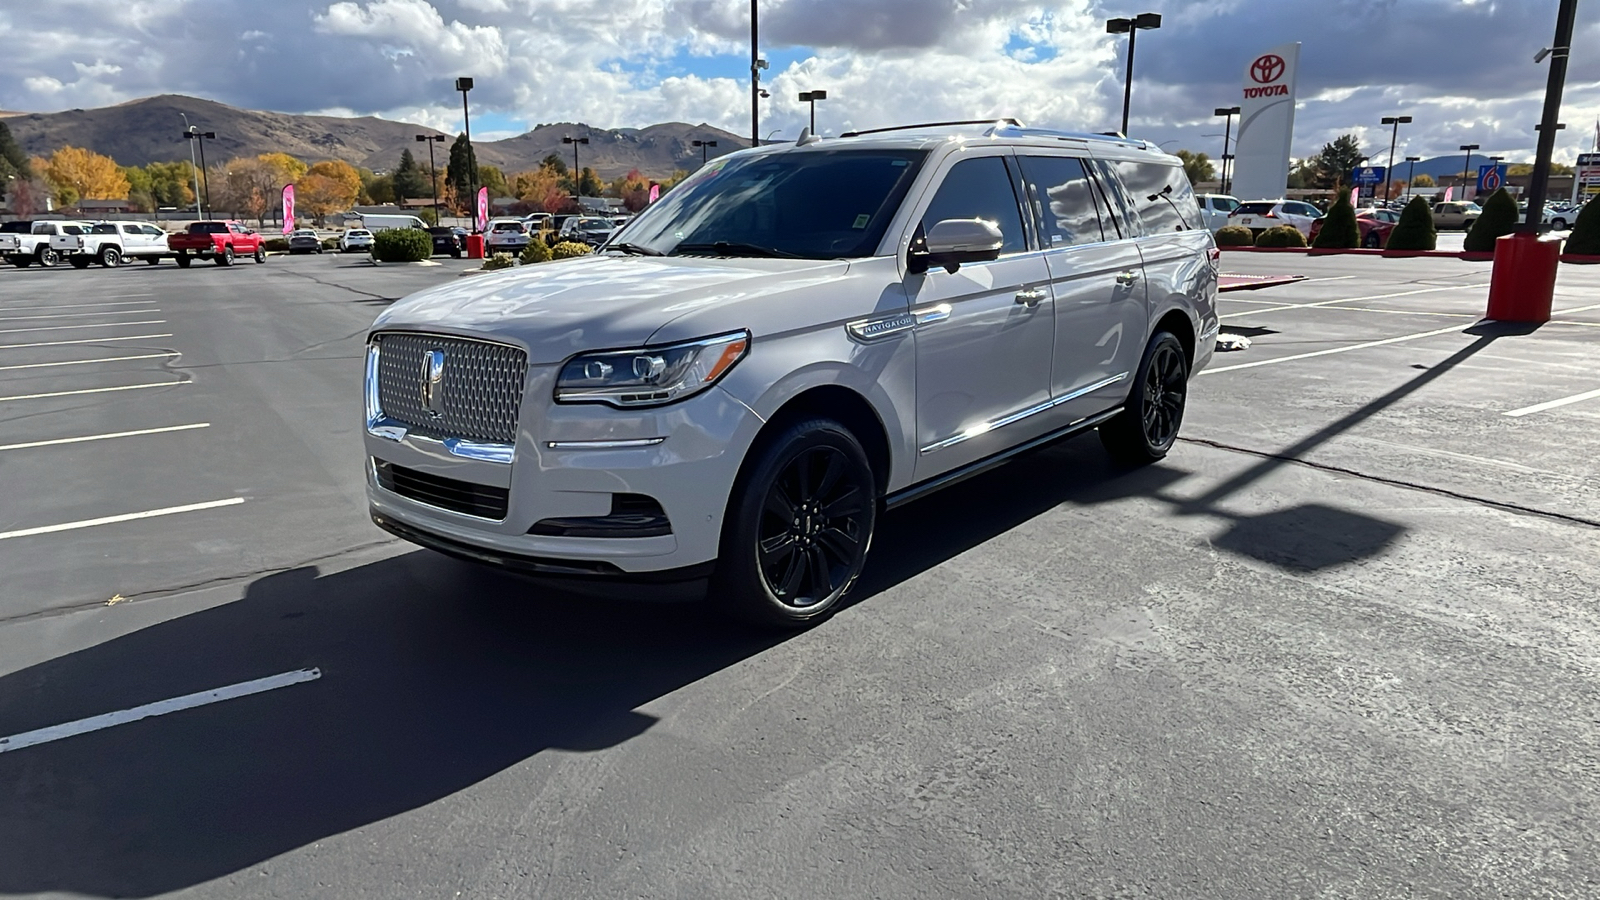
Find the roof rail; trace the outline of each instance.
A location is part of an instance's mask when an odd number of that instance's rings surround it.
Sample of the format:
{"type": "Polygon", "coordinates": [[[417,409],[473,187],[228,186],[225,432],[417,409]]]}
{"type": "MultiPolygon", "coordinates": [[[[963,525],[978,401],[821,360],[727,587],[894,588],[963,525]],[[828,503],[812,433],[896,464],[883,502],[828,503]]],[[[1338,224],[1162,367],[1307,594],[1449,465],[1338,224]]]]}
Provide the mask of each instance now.
{"type": "Polygon", "coordinates": [[[1142,139],[1130,138],[1118,132],[1104,132],[1098,133],[1076,132],[1044,128],[1023,128],[1019,127],[1012,132],[1020,136],[1043,137],[1067,140],[1094,141],[1116,143],[1149,150],[1150,144],[1142,139]]]}
{"type": "Polygon", "coordinates": [[[1020,128],[1022,124],[1018,119],[1007,117],[995,119],[950,121],[914,124],[853,131],[841,134],[840,138],[846,138],[888,132],[929,128],[968,125],[990,125],[1005,124],[1020,128]]]}

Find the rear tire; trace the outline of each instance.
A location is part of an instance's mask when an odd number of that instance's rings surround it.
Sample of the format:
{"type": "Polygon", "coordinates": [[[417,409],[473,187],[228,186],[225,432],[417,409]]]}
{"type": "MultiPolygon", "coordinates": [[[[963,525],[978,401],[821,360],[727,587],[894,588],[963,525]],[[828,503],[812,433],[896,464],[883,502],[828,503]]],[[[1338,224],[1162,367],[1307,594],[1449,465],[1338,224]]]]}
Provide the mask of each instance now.
{"type": "Polygon", "coordinates": [[[143,258],[145,262],[150,265],[159,265],[161,258],[159,255],[148,255],[143,258]]]}
{"type": "Polygon", "coordinates": [[[176,264],[181,268],[188,268],[192,263],[192,258],[186,252],[180,252],[175,257],[176,264]]]}
{"type": "Polygon", "coordinates": [[[256,264],[264,264],[266,260],[266,253],[263,246],[258,246],[253,257],[256,264]]]}
{"type": "Polygon", "coordinates": [[[230,245],[225,247],[222,253],[215,256],[213,261],[220,266],[231,266],[235,258],[233,249],[230,245]]]}
{"type": "Polygon", "coordinates": [[[1554,218],[1551,223],[1552,230],[1566,230],[1568,226],[1567,221],[1563,218],[1554,218]]]}
{"type": "Polygon", "coordinates": [[[726,512],[717,569],[711,584],[711,598],[728,613],[760,627],[794,629],[808,626],[830,617],[855,584],[865,564],[873,533],[878,503],[876,479],[860,442],[842,424],[825,418],[809,418],[794,423],[756,446],[754,457],[740,477],[726,512]]]}
{"type": "Polygon", "coordinates": [[[20,268],[26,268],[33,264],[34,258],[21,255],[11,256],[9,260],[13,266],[20,268]]]}
{"type": "Polygon", "coordinates": [[[1381,248],[1383,242],[1379,234],[1375,231],[1371,231],[1363,238],[1362,247],[1369,249],[1377,249],[1381,248]]]}
{"type": "Polygon", "coordinates": [[[122,261],[122,255],[119,249],[113,246],[102,247],[98,257],[99,264],[103,267],[108,268],[113,268],[119,266],[122,261]]]}
{"type": "Polygon", "coordinates": [[[53,249],[46,246],[41,246],[36,252],[36,257],[35,261],[42,267],[51,267],[57,264],[60,260],[60,256],[53,249]]]}
{"type": "Polygon", "coordinates": [[[1101,443],[1117,463],[1130,466],[1142,466],[1159,461],[1167,455],[1177,438],[1186,405],[1189,365],[1188,357],[1181,342],[1172,333],[1161,331],[1153,336],[1142,359],[1123,411],[1099,427],[1101,443]]]}
{"type": "Polygon", "coordinates": [[[87,269],[90,264],[93,260],[89,256],[75,255],[68,256],[69,264],[76,269],[87,269]]]}

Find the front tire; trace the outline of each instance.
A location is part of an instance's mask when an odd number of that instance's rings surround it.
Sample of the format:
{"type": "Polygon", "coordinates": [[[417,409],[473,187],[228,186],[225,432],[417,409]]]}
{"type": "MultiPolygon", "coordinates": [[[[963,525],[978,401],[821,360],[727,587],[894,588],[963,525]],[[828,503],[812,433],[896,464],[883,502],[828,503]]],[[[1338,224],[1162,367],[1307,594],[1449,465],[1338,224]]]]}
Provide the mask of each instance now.
{"type": "Polygon", "coordinates": [[[742,475],[729,504],[712,591],[713,599],[732,615],[762,627],[797,628],[820,622],[830,616],[855,584],[865,564],[873,533],[878,503],[876,479],[860,442],[843,425],[829,419],[811,418],[794,423],[757,447],[759,455],[742,475]]]}
{"type": "Polygon", "coordinates": [[[159,265],[161,258],[159,255],[148,255],[143,258],[145,262],[150,265],[159,265]]]}
{"type": "Polygon", "coordinates": [[[1118,464],[1141,466],[1159,461],[1167,455],[1177,438],[1186,406],[1189,360],[1182,343],[1172,333],[1161,331],[1153,336],[1137,371],[1135,382],[1122,412],[1099,427],[1099,433],[1103,446],[1118,464]]]}
{"type": "Polygon", "coordinates": [[[1363,247],[1370,249],[1377,249],[1381,248],[1383,242],[1379,234],[1375,231],[1370,231],[1363,240],[1363,247]]]}
{"type": "Polygon", "coordinates": [[[264,264],[266,261],[266,253],[263,246],[258,246],[254,254],[253,258],[256,264],[264,264]]]}
{"type": "Polygon", "coordinates": [[[192,263],[192,258],[186,252],[180,252],[175,257],[176,264],[181,268],[188,268],[192,263]]]}

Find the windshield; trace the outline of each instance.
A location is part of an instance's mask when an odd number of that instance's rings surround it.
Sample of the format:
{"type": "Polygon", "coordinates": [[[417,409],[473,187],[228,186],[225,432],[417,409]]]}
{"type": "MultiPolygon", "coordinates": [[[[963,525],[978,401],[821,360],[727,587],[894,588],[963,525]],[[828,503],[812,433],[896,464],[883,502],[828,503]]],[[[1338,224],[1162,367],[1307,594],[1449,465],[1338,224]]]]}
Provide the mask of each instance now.
{"type": "Polygon", "coordinates": [[[666,254],[794,256],[817,259],[860,257],[873,254],[927,154],[919,150],[830,150],[789,150],[752,157],[726,157],[710,162],[629,223],[626,232],[627,243],[666,254]]]}

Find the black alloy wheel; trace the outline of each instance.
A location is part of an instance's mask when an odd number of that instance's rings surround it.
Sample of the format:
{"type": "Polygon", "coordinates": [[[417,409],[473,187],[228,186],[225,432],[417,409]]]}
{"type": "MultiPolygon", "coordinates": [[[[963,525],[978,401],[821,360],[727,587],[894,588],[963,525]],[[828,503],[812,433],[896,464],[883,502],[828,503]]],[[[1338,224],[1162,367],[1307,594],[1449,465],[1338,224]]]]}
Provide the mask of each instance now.
{"type": "Polygon", "coordinates": [[[878,503],[875,476],[859,442],[842,424],[826,419],[807,419],[791,425],[765,444],[760,456],[743,477],[729,508],[712,596],[735,615],[762,626],[803,627],[829,616],[853,587],[864,566],[874,530],[878,503]]]}
{"type": "Polygon", "coordinates": [[[1157,332],[1148,346],[1123,411],[1100,426],[1099,432],[1103,445],[1117,462],[1128,465],[1144,465],[1158,461],[1166,456],[1177,439],[1186,406],[1189,363],[1187,354],[1179,339],[1167,332],[1157,332]]]}

